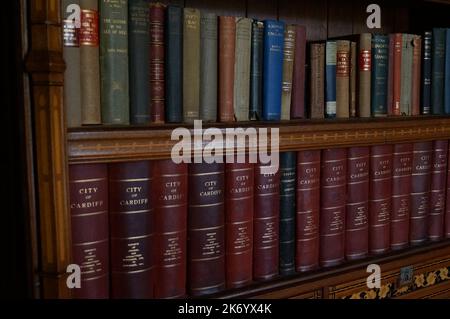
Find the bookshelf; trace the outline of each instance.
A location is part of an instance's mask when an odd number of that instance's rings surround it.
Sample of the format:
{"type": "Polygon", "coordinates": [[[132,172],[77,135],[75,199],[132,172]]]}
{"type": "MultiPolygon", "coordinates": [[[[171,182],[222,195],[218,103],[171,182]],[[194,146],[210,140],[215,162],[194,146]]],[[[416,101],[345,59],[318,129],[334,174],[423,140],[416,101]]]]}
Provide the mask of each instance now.
{"type": "MultiPolygon", "coordinates": [[[[170,141],[170,132],[178,125],[170,125],[142,127],[89,127],[73,129],[66,128],[63,100],[64,83],[63,78],[65,66],[62,56],[60,0],[21,0],[24,40],[27,44],[25,62],[30,81],[28,98],[31,102],[32,120],[27,129],[33,129],[34,159],[29,161],[34,164],[37,219],[30,213],[32,228],[30,239],[35,242],[35,257],[32,262],[34,276],[40,287],[40,298],[71,298],[71,292],[66,286],[66,266],[71,263],[70,220],[68,193],[68,165],[75,163],[112,162],[168,158],[174,141],[170,141]]],[[[304,274],[299,274],[249,286],[235,291],[229,291],[213,297],[310,298],[338,298],[352,296],[360,291],[365,297],[374,293],[364,294],[366,273],[365,266],[369,263],[379,263],[388,271],[383,283],[391,297],[417,296],[450,296],[450,283],[444,270],[450,267],[450,241],[445,241],[347,264],[335,268],[304,274]],[[401,267],[413,266],[415,275],[439,279],[432,282],[397,285],[401,267]]],[[[441,139],[450,139],[450,118],[438,116],[371,119],[330,120],[304,120],[275,123],[257,122],[256,126],[280,127],[280,151],[314,149],[441,139]]],[[[365,25],[365,8],[371,1],[306,0],[293,2],[286,0],[230,0],[218,1],[187,0],[183,1],[169,1],[188,7],[210,10],[220,15],[227,14],[262,18],[277,18],[287,22],[307,25],[307,41],[323,40],[327,38],[370,31],[365,25]]],[[[438,13],[449,1],[392,1],[382,0],[377,2],[382,8],[382,27],[378,32],[403,32],[422,28],[417,14],[422,7],[438,13]]],[[[255,126],[255,123],[239,123],[240,127],[255,126]]],[[[213,124],[224,130],[224,124],[213,124]]]]}

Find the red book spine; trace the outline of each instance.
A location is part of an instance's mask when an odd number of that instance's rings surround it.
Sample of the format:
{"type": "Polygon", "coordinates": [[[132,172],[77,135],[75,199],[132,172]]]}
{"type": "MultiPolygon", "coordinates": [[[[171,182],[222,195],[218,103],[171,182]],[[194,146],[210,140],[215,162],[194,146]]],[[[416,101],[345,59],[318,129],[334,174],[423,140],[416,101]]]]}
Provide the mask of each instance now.
{"type": "Polygon", "coordinates": [[[83,299],[101,299],[109,297],[109,240],[108,217],[108,172],[106,164],[85,164],[81,165],[69,165],[69,182],[71,222],[73,263],[79,265],[81,269],[81,288],[73,290],[73,297],[83,299]]]}
{"type": "Polygon", "coordinates": [[[346,197],[347,157],[347,149],[327,149],[322,151],[321,176],[321,199],[320,222],[320,264],[324,267],[333,266],[339,264],[344,261],[345,231],[346,197]]]}
{"type": "Polygon", "coordinates": [[[370,181],[370,194],[369,217],[369,223],[370,227],[369,234],[369,249],[371,254],[380,254],[389,250],[390,246],[390,220],[392,197],[392,169],[393,145],[371,146],[370,181]]]}
{"type": "Polygon", "coordinates": [[[391,249],[395,250],[402,249],[408,246],[409,242],[409,229],[410,207],[411,178],[413,159],[413,144],[399,144],[394,145],[392,177],[392,205],[391,228],[391,249]]]}
{"type": "Polygon", "coordinates": [[[152,178],[151,162],[147,161],[133,162],[110,164],[109,169],[109,192],[111,251],[111,298],[153,298],[154,292],[156,258],[155,249],[155,240],[154,205],[150,197],[153,192],[152,187],[152,178]]]}
{"type": "Polygon", "coordinates": [[[446,184],[448,141],[446,140],[433,141],[433,161],[431,175],[430,206],[428,236],[430,240],[435,241],[441,240],[444,236],[444,216],[445,206],[446,184]]]}
{"type": "Polygon", "coordinates": [[[188,172],[187,163],[176,164],[169,160],[160,160],[154,162],[155,215],[156,221],[157,247],[157,266],[156,275],[157,281],[155,287],[155,298],[181,298],[186,296],[186,271],[187,249],[186,245],[187,237],[187,204],[188,196],[187,192],[188,182],[188,172]]]}
{"type": "Polygon", "coordinates": [[[432,157],[433,142],[420,142],[414,143],[413,158],[412,184],[411,195],[410,235],[410,243],[414,245],[422,243],[426,241],[428,237],[428,217],[430,205],[430,192],[432,157]]]}
{"type": "MultiPolygon", "coordinates": [[[[445,230],[444,228],[445,236],[446,238],[450,238],[450,165],[447,165],[447,184],[446,201],[445,220],[445,226],[444,224],[445,230]]],[[[449,144],[448,154],[447,158],[450,158],[450,146],[449,144]]]]}
{"type": "Polygon", "coordinates": [[[253,219],[254,197],[254,164],[226,163],[226,218],[226,274],[227,288],[237,288],[247,285],[252,282],[253,254],[253,219]]]}
{"type": "Polygon", "coordinates": [[[362,258],[367,256],[369,247],[368,216],[369,202],[369,179],[370,151],[370,147],[354,147],[348,149],[347,168],[347,194],[346,217],[346,236],[345,253],[346,259],[351,260],[362,258]]]}
{"type": "Polygon", "coordinates": [[[225,289],[226,284],[225,277],[225,230],[224,201],[224,164],[212,163],[213,164],[202,163],[189,165],[189,183],[188,240],[188,277],[190,281],[189,286],[190,294],[194,296],[199,296],[219,292],[225,289]]]}
{"type": "Polygon", "coordinates": [[[319,264],[319,223],[320,201],[320,150],[314,150],[312,151],[302,151],[297,153],[297,194],[296,205],[297,209],[296,230],[296,270],[300,272],[312,270],[318,268],[319,264]]]}
{"type": "Polygon", "coordinates": [[[254,216],[254,251],[253,272],[255,280],[266,280],[277,276],[279,272],[279,235],[278,231],[279,225],[280,177],[279,170],[275,173],[270,173],[264,172],[264,167],[269,169],[269,166],[264,166],[260,164],[256,164],[255,169],[255,193],[254,216]]]}
{"type": "Polygon", "coordinates": [[[306,69],[305,71],[306,48],[306,28],[303,26],[296,26],[295,53],[294,64],[293,83],[291,113],[291,118],[305,118],[305,77],[306,69]]]}
{"type": "Polygon", "coordinates": [[[394,36],[394,56],[393,61],[394,59],[393,74],[393,94],[392,111],[392,115],[401,115],[400,103],[401,87],[401,80],[402,82],[401,73],[402,49],[402,34],[397,32],[394,36]]]}
{"type": "Polygon", "coordinates": [[[219,70],[219,74],[218,78],[219,82],[218,94],[219,112],[219,116],[220,122],[231,122],[235,120],[234,115],[234,110],[233,106],[234,100],[234,76],[235,54],[235,49],[236,27],[235,17],[229,16],[219,16],[219,50],[218,54],[219,70]]]}
{"type": "Polygon", "coordinates": [[[387,107],[388,115],[394,115],[393,112],[393,87],[394,59],[394,40],[395,34],[390,34],[389,37],[389,44],[388,65],[388,71],[387,92],[387,107]]]}

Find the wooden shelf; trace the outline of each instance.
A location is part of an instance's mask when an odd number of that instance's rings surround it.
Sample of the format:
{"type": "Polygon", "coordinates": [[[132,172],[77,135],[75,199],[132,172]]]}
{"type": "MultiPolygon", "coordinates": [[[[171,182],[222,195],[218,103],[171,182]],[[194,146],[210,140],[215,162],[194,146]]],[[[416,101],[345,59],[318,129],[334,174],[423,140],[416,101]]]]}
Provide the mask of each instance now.
{"type": "MultiPolygon", "coordinates": [[[[450,117],[440,116],[420,116],[413,117],[371,118],[365,119],[361,118],[338,120],[301,120],[282,122],[243,122],[230,124],[218,123],[211,124],[203,127],[203,131],[209,127],[218,127],[224,134],[226,127],[259,128],[267,127],[274,128],[279,128],[280,144],[280,151],[284,151],[344,147],[431,140],[450,138],[450,117]]],[[[172,130],[183,125],[168,124],[143,127],[91,127],[70,129],[68,133],[68,154],[70,163],[109,162],[170,158],[171,149],[179,140],[171,140],[172,130]]],[[[193,133],[193,126],[186,126],[193,133]]]]}

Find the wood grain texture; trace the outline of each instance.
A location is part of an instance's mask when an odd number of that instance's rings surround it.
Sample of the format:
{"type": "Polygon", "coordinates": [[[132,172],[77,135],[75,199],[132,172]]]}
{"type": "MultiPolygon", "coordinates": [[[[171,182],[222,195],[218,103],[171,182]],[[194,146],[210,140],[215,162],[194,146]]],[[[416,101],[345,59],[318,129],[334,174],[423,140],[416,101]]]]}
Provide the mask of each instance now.
{"type": "Polygon", "coordinates": [[[328,18],[327,33],[329,38],[344,36],[352,34],[353,25],[352,8],[352,1],[347,0],[341,1],[333,0],[329,0],[327,9],[328,13],[328,18]]]}
{"type": "Polygon", "coordinates": [[[202,10],[206,12],[213,12],[220,16],[245,16],[246,10],[246,2],[241,0],[217,0],[213,1],[209,0],[185,0],[185,7],[194,8],[202,10]]]}
{"type": "Polygon", "coordinates": [[[267,19],[278,19],[278,0],[267,0],[263,1],[259,0],[247,0],[247,18],[262,20],[267,19]]]}

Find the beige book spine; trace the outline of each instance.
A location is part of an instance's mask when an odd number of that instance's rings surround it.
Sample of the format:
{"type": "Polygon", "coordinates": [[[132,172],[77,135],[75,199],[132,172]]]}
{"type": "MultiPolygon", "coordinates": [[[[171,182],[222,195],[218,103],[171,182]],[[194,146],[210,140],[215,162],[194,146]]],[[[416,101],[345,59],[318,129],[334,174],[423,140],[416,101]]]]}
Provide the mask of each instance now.
{"type": "Polygon", "coordinates": [[[371,117],[371,62],[372,64],[371,43],[372,35],[369,33],[364,33],[360,35],[360,46],[358,54],[359,66],[358,102],[358,107],[359,117],[371,117]]]}
{"type": "Polygon", "coordinates": [[[283,70],[282,87],[281,116],[281,120],[290,120],[290,112],[292,92],[292,86],[293,72],[295,51],[296,25],[287,25],[285,30],[284,45],[283,70]]]}
{"type": "Polygon", "coordinates": [[[349,97],[350,87],[350,41],[346,40],[337,40],[336,43],[336,110],[336,118],[349,118],[350,95],[349,97]]]}

